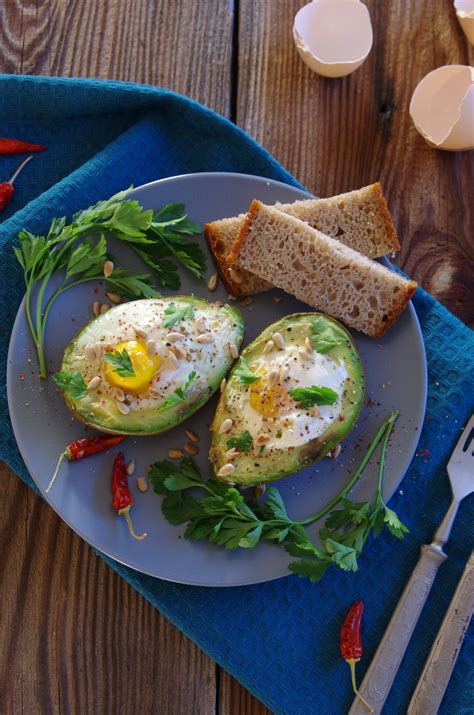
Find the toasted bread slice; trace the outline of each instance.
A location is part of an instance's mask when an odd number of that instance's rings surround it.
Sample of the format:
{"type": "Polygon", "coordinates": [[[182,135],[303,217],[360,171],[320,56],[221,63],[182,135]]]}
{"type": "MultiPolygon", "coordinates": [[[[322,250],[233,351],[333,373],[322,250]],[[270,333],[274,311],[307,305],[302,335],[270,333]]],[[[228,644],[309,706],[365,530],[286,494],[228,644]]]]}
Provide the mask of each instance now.
{"type": "MultiPolygon", "coordinates": [[[[329,236],[338,240],[370,258],[376,258],[398,250],[400,246],[380,184],[376,183],[358,190],[323,199],[300,200],[290,204],[275,204],[276,208],[305,222],[329,236]]],[[[229,293],[235,296],[258,293],[270,288],[272,284],[246,271],[229,270],[227,258],[242,226],[245,214],[237,217],[223,219],[208,223],[205,227],[205,234],[221,278],[229,293]]]]}
{"type": "Polygon", "coordinates": [[[229,257],[238,266],[262,277],[271,275],[273,284],[315,308],[343,321],[348,325],[376,338],[381,337],[400,315],[416,289],[417,285],[349,247],[311,227],[306,223],[254,199],[229,257]]]}

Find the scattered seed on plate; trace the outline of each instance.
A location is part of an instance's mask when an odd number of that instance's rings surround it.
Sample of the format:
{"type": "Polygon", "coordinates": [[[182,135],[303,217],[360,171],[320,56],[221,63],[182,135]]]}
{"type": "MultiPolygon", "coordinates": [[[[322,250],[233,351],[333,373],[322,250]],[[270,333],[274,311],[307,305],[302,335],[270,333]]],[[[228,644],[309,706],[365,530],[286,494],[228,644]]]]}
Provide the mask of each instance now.
{"type": "Polygon", "coordinates": [[[194,432],[190,430],[187,429],[186,428],[185,433],[188,438],[189,439],[194,442],[199,442],[199,436],[194,432]]]}
{"type": "Polygon", "coordinates": [[[143,476],[142,476],[137,479],[137,487],[140,492],[144,493],[148,491],[149,486],[148,484],[148,480],[143,476]]]}
{"type": "Polygon", "coordinates": [[[122,302],[122,296],[113,292],[106,292],[106,295],[112,303],[118,304],[122,302]]]}
{"type": "Polygon", "coordinates": [[[182,450],[176,449],[170,449],[168,452],[168,457],[171,459],[180,459],[184,457],[184,453],[182,450]]]}
{"type": "Polygon", "coordinates": [[[330,454],[333,459],[337,459],[341,451],[341,446],[342,445],[338,444],[331,450],[330,454]]]}
{"type": "Polygon", "coordinates": [[[100,305],[99,301],[94,301],[92,305],[92,310],[94,315],[97,316],[99,315],[100,311],[100,305]]]}
{"type": "Polygon", "coordinates": [[[282,298],[282,296],[274,295],[273,294],[272,298],[275,303],[277,303],[281,302],[282,298]]]}
{"type": "Polygon", "coordinates": [[[216,290],[218,282],[218,277],[217,273],[214,273],[210,278],[208,282],[207,287],[210,292],[214,292],[216,290]]]}
{"type": "Polygon", "coordinates": [[[133,459],[127,464],[126,469],[127,475],[132,476],[134,473],[136,464],[135,459],[133,459]]]}
{"type": "Polygon", "coordinates": [[[110,277],[113,272],[114,268],[114,265],[112,261],[108,260],[104,262],[103,269],[103,273],[105,278],[106,278],[110,277]]]}
{"type": "Polygon", "coordinates": [[[266,490],[266,486],[264,485],[259,485],[255,487],[255,489],[254,494],[256,499],[257,499],[263,496],[266,490]]]}
{"type": "Polygon", "coordinates": [[[90,381],[87,386],[87,390],[90,391],[90,390],[94,390],[100,385],[101,381],[101,380],[100,376],[94,376],[90,381]]]}
{"type": "Polygon", "coordinates": [[[196,455],[199,451],[199,449],[196,443],[190,442],[188,442],[184,444],[184,449],[188,454],[192,455],[196,455]]]}
{"type": "Polygon", "coordinates": [[[240,304],[243,308],[252,304],[253,300],[251,296],[247,296],[241,300],[240,299],[240,304]]]}
{"type": "Polygon", "coordinates": [[[105,314],[110,308],[110,306],[104,303],[104,304],[101,305],[100,310],[100,314],[105,314]]]}

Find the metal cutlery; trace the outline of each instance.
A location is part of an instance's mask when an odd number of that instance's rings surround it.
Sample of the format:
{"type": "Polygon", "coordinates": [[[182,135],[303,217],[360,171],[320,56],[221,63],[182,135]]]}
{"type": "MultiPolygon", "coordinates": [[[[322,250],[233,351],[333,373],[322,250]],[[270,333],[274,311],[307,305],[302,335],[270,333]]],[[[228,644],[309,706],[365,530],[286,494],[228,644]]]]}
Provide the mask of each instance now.
{"type": "MultiPolygon", "coordinates": [[[[361,685],[359,691],[374,709],[374,713],[381,713],[402,659],[440,566],[447,557],[442,547],[447,542],[460,503],[466,496],[474,491],[474,413],[465,427],[448,463],[447,469],[452,489],[452,502],[444,518],[435,534],[431,544],[422,546],[420,558],[404,590],[361,685]]],[[[350,708],[349,715],[367,715],[367,710],[357,697],[350,708]]]]}
{"type": "Polygon", "coordinates": [[[467,629],[471,619],[474,607],[474,551],[465,568],[432,648],[409,705],[406,715],[424,715],[437,713],[450,678],[467,629]]]}

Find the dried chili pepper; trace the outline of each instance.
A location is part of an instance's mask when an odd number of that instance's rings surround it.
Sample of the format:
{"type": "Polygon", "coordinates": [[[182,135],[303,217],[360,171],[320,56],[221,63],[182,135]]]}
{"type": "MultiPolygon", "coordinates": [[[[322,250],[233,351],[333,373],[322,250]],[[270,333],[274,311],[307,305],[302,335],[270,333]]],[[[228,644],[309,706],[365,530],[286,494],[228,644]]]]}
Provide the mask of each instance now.
{"type": "Polygon", "coordinates": [[[0,183],[0,211],[2,211],[7,207],[11,200],[14,192],[14,188],[13,184],[15,180],[24,167],[34,156],[30,156],[25,159],[13,175],[9,181],[4,182],[0,183]]]}
{"type": "Polygon", "coordinates": [[[364,605],[362,601],[356,601],[351,607],[346,616],[342,625],[340,633],[340,648],[342,656],[350,666],[353,691],[361,700],[371,713],[374,709],[370,706],[357,689],[355,675],[355,665],[360,659],[362,655],[362,644],[360,632],[360,628],[364,605]]]}
{"type": "Polygon", "coordinates": [[[131,534],[135,539],[140,540],[144,539],[148,535],[145,533],[139,536],[135,533],[130,516],[130,509],[133,504],[133,500],[128,483],[128,477],[123,452],[119,452],[116,457],[113,464],[111,485],[112,493],[112,504],[118,515],[123,515],[126,519],[129,530],[131,534]]]}
{"type": "Polygon", "coordinates": [[[68,445],[65,450],[61,453],[54,472],[46,491],[49,492],[52,487],[58,473],[61,465],[64,459],[71,461],[78,461],[89,456],[106,451],[107,449],[116,445],[124,440],[126,436],[120,435],[110,435],[105,436],[95,436],[77,440],[68,445]]]}
{"type": "Polygon", "coordinates": [[[12,138],[0,137],[0,155],[12,155],[24,153],[39,152],[46,150],[48,148],[42,145],[28,142],[12,138]]]}

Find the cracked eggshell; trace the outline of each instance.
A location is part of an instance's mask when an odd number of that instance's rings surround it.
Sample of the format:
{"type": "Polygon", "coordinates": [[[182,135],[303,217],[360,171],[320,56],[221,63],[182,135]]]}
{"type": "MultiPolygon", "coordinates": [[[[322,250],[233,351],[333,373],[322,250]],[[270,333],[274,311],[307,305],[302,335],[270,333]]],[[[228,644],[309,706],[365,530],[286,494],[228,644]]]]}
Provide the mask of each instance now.
{"type": "Polygon", "coordinates": [[[436,69],[425,76],[417,86],[413,94],[410,105],[410,115],[418,131],[432,147],[450,151],[468,150],[474,148],[474,68],[462,65],[448,65],[436,69]]]}
{"type": "Polygon", "coordinates": [[[474,45],[474,0],[454,0],[454,6],[458,20],[469,42],[474,45]]]}
{"type": "Polygon", "coordinates": [[[326,77],[340,77],[350,74],[363,64],[371,49],[374,37],[368,8],[358,0],[315,0],[300,9],[294,18],[293,35],[297,50],[304,62],[315,72],[326,77]]]}

